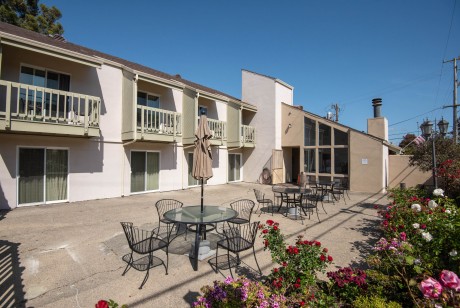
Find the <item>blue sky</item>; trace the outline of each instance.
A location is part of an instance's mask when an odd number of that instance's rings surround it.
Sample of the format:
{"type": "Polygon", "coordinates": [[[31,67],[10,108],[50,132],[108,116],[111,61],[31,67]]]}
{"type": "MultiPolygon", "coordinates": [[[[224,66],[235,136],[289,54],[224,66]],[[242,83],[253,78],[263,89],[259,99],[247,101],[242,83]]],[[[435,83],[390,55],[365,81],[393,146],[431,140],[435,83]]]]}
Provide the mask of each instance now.
{"type": "Polygon", "coordinates": [[[194,1],[119,1],[91,1],[41,0],[43,4],[57,6],[63,14],[64,37],[69,41],[139,63],[170,74],[181,74],[182,77],[240,98],[241,94],[241,68],[278,78],[294,87],[294,105],[303,105],[304,109],[322,116],[331,110],[330,106],[336,102],[340,107],[339,122],[359,130],[367,131],[367,118],[373,116],[371,100],[380,96],[383,100],[382,113],[389,121],[390,141],[397,144],[405,133],[419,134],[419,126],[426,117],[433,120],[443,116],[452,124],[452,108],[442,109],[443,105],[452,105],[453,77],[453,64],[442,62],[460,56],[460,0],[334,0],[274,1],[270,0],[194,1]]]}

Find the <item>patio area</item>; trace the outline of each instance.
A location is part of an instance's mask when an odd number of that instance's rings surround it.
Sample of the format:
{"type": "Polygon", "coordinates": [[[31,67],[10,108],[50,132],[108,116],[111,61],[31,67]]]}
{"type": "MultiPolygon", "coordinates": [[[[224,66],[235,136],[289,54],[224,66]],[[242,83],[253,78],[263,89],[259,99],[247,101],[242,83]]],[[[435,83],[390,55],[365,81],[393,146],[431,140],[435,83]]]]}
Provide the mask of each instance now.
{"type": "MultiPolygon", "coordinates": [[[[188,243],[194,240],[194,234],[189,234],[186,243],[183,237],[178,237],[172,242],[169,257],[169,274],[165,276],[165,268],[160,266],[151,269],[149,278],[140,291],[139,287],[146,273],[131,269],[122,277],[126,264],[121,258],[130,251],[120,223],[128,221],[145,228],[152,228],[158,225],[158,216],[154,204],[159,199],[172,198],[183,202],[184,206],[200,204],[200,187],[185,190],[144,194],[121,198],[20,208],[0,214],[0,254],[1,266],[0,305],[7,298],[14,298],[15,307],[92,307],[101,299],[112,299],[129,307],[190,307],[198,295],[202,286],[211,284],[215,280],[222,280],[230,274],[228,268],[215,273],[209,262],[214,263],[214,256],[198,262],[198,271],[194,271],[191,260],[186,256],[188,243]]],[[[251,220],[263,223],[268,219],[279,222],[282,232],[292,244],[298,235],[304,235],[305,239],[320,241],[335,260],[328,270],[347,265],[359,266],[372,245],[379,237],[377,227],[380,220],[373,204],[387,204],[385,194],[367,194],[350,192],[350,200],[323,203],[328,215],[319,207],[320,224],[314,214],[302,224],[300,220],[293,220],[278,213],[253,213],[251,220]]],[[[247,183],[230,184],[204,187],[204,203],[208,205],[227,206],[234,201],[245,198],[256,201],[253,188],[264,191],[267,197],[273,198],[272,186],[247,183]]],[[[241,253],[242,263],[235,273],[258,278],[257,268],[251,249],[241,253]]],[[[257,236],[255,244],[257,259],[263,274],[268,274],[273,267],[269,251],[263,251],[263,240],[257,236]]],[[[211,232],[208,237],[212,246],[219,237],[211,232]]],[[[165,254],[161,251],[154,254],[164,259],[165,254]]],[[[220,255],[227,252],[219,250],[220,255]]]]}

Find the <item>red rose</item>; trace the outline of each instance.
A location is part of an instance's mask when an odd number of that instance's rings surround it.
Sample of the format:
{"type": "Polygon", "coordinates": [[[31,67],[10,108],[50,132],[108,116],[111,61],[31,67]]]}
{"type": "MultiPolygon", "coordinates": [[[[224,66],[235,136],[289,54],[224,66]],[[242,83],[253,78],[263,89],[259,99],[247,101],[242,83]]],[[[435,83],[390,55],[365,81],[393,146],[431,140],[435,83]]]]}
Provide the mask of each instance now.
{"type": "Polygon", "coordinates": [[[287,262],[283,262],[282,265],[282,266],[286,267],[288,265],[287,262]]]}
{"type": "Polygon", "coordinates": [[[329,262],[332,262],[333,260],[332,256],[328,255],[330,256],[327,257],[329,262]]]}
{"type": "Polygon", "coordinates": [[[267,220],[267,224],[270,226],[272,226],[274,223],[274,221],[272,220],[267,220]]]}
{"type": "Polygon", "coordinates": [[[268,240],[265,240],[264,243],[264,244],[266,248],[269,244],[268,240]]]}
{"type": "Polygon", "coordinates": [[[299,303],[299,304],[301,307],[305,305],[305,303],[306,302],[302,301],[300,302],[299,303]]]}
{"type": "Polygon", "coordinates": [[[324,247],[323,252],[327,253],[329,251],[327,250],[329,249],[325,248],[324,247]]]}
{"type": "Polygon", "coordinates": [[[321,246],[321,242],[317,241],[315,241],[315,245],[317,246],[321,246]]]}
{"type": "Polygon", "coordinates": [[[426,229],[426,224],[421,224],[420,227],[422,229],[426,229]]]}
{"type": "Polygon", "coordinates": [[[278,230],[278,227],[275,225],[273,228],[273,230],[278,230]]]}
{"type": "Polygon", "coordinates": [[[326,261],[326,256],[322,254],[320,257],[320,260],[324,262],[326,261]]]}
{"type": "Polygon", "coordinates": [[[99,300],[97,304],[96,303],[95,308],[109,308],[108,303],[107,301],[103,300],[99,300]]]}
{"type": "Polygon", "coordinates": [[[279,271],[278,268],[274,268],[273,270],[275,274],[276,273],[279,271]]]}
{"type": "Polygon", "coordinates": [[[295,284],[294,285],[295,288],[300,288],[300,284],[297,283],[295,284]]]}
{"type": "Polygon", "coordinates": [[[265,229],[261,232],[265,234],[269,232],[267,231],[269,230],[265,229]]]}

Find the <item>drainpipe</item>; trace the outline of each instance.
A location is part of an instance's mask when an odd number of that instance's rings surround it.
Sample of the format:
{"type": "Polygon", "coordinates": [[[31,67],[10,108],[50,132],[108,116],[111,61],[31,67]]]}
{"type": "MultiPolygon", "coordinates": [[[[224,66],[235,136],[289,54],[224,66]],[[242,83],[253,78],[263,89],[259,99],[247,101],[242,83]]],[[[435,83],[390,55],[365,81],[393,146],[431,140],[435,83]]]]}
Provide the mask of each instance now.
{"type": "Polygon", "coordinates": [[[125,177],[124,179],[125,169],[125,162],[124,158],[125,146],[132,144],[136,142],[136,140],[135,139],[128,142],[122,144],[122,151],[121,155],[122,159],[122,179],[121,196],[123,197],[125,196],[124,191],[125,177]]]}

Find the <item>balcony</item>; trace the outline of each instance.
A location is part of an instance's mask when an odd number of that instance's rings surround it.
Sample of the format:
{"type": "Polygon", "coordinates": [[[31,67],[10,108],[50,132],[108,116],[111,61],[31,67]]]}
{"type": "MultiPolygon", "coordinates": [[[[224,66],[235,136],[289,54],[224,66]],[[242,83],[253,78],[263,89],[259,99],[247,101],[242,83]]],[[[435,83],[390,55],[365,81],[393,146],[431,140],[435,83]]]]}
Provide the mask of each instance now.
{"type": "Polygon", "coordinates": [[[139,139],[149,141],[172,142],[176,141],[176,138],[182,136],[181,114],[179,113],[145,106],[137,105],[137,131],[139,139]]]}
{"type": "Polygon", "coordinates": [[[254,147],[255,145],[255,127],[246,125],[242,125],[241,128],[240,142],[243,147],[254,147]]]}
{"type": "Polygon", "coordinates": [[[76,136],[95,137],[100,135],[99,126],[101,99],[93,96],[18,83],[0,80],[0,131],[23,133],[29,133],[76,136]]]}
{"type": "Polygon", "coordinates": [[[227,123],[223,121],[211,119],[208,118],[208,124],[210,131],[211,129],[212,136],[210,140],[212,145],[223,145],[227,140],[227,123]]]}

